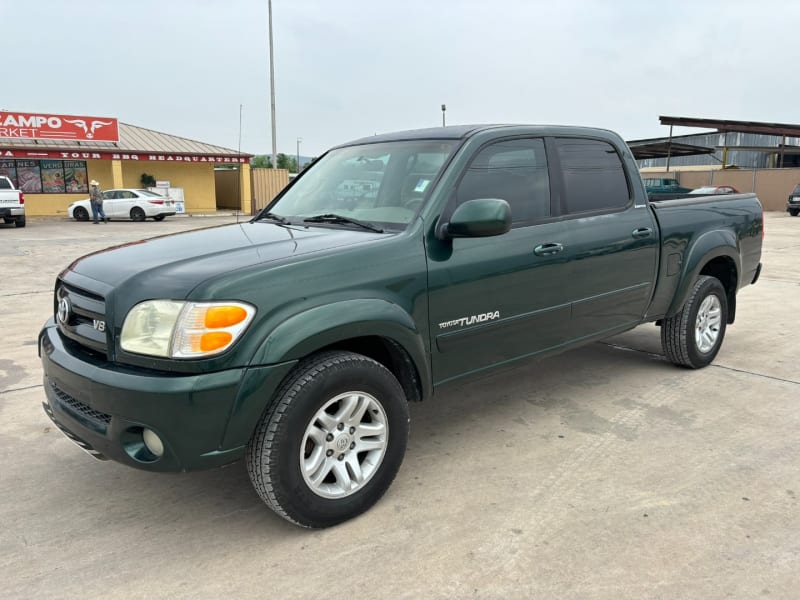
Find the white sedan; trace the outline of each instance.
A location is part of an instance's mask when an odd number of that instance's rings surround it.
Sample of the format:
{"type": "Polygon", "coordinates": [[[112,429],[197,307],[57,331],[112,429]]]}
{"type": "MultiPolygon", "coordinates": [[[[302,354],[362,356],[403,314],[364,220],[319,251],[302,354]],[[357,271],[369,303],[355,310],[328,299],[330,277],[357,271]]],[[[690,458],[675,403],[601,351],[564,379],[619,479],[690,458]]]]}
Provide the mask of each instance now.
{"type": "MultiPolygon", "coordinates": [[[[104,200],[103,209],[108,219],[130,219],[134,221],[144,221],[147,217],[159,221],[168,216],[176,214],[175,204],[173,200],[145,189],[111,189],[103,192],[104,200]]],[[[80,221],[86,221],[92,218],[90,199],[85,199],[71,203],[68,208],[68,217],[80,221]]]]}

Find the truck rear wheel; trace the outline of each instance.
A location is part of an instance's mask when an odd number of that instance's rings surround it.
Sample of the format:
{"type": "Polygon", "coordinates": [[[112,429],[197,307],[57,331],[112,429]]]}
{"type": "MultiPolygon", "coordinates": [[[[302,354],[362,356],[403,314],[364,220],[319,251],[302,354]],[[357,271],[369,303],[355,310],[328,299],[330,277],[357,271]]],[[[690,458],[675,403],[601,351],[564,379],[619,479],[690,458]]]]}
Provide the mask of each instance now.
{"type": "Polygon", "coordinates": [[[800,213],[800,209],[789,209],[789,214],[794,217],[799,215],[800,213]]]}
{"type": "Polygon", "coordinates": [[[365,356],[349,352],[324,352],[305,360],[295,368],[281,387],[274,402],[262,419],[248,445],[246,459],[249,476],[258,494],[277,514],[294,523],[305,527],[320,528],[334,525],[363,513],[381,498],[392,482],[403,460],[408,437],[409,417],[406,397],[397,379],[381,364],[365,356]]]}
{"type": "Polygon", "coordinates": [[[20,228],[25,227],[26,225],[26,218],[27,217],[23,216],[21,217],[17,217],[15,221],[15,227],[20,228]]]}
{"type": "Polygon", "coordinates": [[[702,368],[711,363],[719,351],[725,334],[728,315],[727,297],[724,288],[718,279],[708,276],[698,276],[689,297],[680,312],[663,320],[661,331],[662,347],[668,359],[674,364],[691,368],[702,368]]]}

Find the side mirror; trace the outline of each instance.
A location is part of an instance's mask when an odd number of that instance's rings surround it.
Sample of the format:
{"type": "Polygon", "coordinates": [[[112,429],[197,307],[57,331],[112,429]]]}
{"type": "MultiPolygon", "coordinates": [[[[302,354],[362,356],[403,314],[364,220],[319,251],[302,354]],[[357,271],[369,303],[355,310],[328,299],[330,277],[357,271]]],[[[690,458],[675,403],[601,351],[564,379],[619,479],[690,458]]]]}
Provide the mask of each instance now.
{"type": "Polygon", "coordinates": [[[453,213],[448,223],[443,226],[442,233],[444,238],[467,237],[487,237],[500,235],[508,232],[511,228],[512,222],[510,206],[505,200],[488,198],[469,200],[458,206],[453,213]]]}

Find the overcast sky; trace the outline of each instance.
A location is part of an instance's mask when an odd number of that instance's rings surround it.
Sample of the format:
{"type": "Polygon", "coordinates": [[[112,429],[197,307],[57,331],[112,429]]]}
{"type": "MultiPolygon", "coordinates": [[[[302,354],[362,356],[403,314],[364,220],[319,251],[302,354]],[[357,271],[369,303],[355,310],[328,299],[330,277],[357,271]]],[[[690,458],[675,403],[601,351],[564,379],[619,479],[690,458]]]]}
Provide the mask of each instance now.
{"type": "MultiPolygon", "coordinates": [[[[664,115],[800,123],[800,79],[796,76],[800,3],[791,1],[519,0],[369,0],[273,0],[278,152],[295,153],[297,137],[302,137],[301,154],[314,157],[335,144],[374,133],[441,125],[441,103],[447,104],[447,123],[547,123],[589,125],[615,129],[627,140],[667,135],[657,116],[664,115]]],[[[0,54],[3,58],[0,110],[117,117],[124,122],[235,149],[239,143],[239,106],[243,104],[241,149],[250,153],[271,153],[267,0],[31,0],[1,0],[0,54]]]]}

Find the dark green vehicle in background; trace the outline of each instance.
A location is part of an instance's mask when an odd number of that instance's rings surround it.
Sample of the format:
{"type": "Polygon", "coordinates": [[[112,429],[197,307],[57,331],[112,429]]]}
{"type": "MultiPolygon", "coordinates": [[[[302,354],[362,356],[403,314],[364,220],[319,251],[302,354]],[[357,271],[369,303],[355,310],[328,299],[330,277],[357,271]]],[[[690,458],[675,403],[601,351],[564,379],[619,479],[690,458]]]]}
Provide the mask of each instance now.
{"type": "Polygon", "coordinates": [[[671,178],[659,178],[645,177],[643,180],[645,186],[646,192],[651,199],[668,198],[673,198],[680,197],[692,191],[692,188],[688,188],[681,186],[677,179],[671,178]]]}
{"type": "Polygon", "coordinates": [[[267,504],[283,517],[302,526],[327,527],[364,512],[380,498],[394,479],[404,456],[409,428],[408,402],[427,400],[449,383],[527,358],[548,356],[655,321],[668,359],[683,367],[700,368],[712,362],[736,313],[736,291],[758,279],[763,229],[762,207],[754,194],[744,194],[649,202],[631,153],[618,135],[599,129],[525,126],[458,126],[375,136],[334,148],[290,184],[265,210],[247,223],[205,229],[123,245],[83,257],[62,271],[55,284],[54,313],[39,335],[48,414],[67,435],[93,454],[152,471],[178,471],[219,466],[244,458],[254,487],[267,504]]]}

